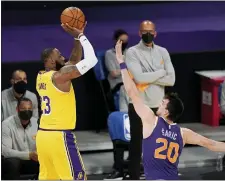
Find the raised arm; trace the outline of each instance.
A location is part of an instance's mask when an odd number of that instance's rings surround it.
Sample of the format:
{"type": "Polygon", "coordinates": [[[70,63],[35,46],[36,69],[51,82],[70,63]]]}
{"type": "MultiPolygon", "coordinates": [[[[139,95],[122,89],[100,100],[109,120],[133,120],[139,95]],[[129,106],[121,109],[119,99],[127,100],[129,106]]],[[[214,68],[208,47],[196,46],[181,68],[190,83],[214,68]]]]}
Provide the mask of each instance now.
{"type": "MultiPolygon", "coordinates": [[[[82,55],[82,46],[80,42],[78,37],[75,36],[79,36],[79,34],[75,35],[77,34],[74,35],[73,30],[74,29],[67,24],[62,24],[62,27],[65,31],[73,36],[74,36],[75,41],[74,42],[74,48],[72,50],[69,60],[66,64],[67,65],[74,65],[80,61],[81,61],[82,55]]],[[[85,22],[85,24],[83,28],[81,29],[79,33],[85,32],[84,31],[84,30],[87,24],[87,22],[85,22]]]]}
{"type": "Polygon", "coordinates": [[[189,144],[198,145],[206,148],[212,151],[219,152],[225,152],[225,143],[212,140],[213,139],[209,139],[189,129],[185,128],[181,128],[183,133],[183,139],[185,144],[189,144]]]}
{"type": "Polygon", "coordinates": [[[152,110],[144,104],[143,100],[140,98],[139,93],[134,82],[133,81],[130,77],[123,59],[123,57],[121,49],[122,42],[120,40],[117,42],[116,49],[116,54],[117,60],[120,65],[121,69],[122,78],[124,85],[126,91],[128,95],[131,99],[134,106],[135,110],[139,116],[142,120],[143,124],[151,125],[154,121],[155,120],[155,116],[152,110]]]}
{"type": "Polygon", "coordinates": [[[74,41],[74,48],[72,50],[69,60],[66,64],[67,65],[74,65],[80,61],[81,61],[82,55],[82,46],[79,39],[75,40],[74,41]]]}
{"type": "Polygon", "coordinates": [[[164,59],[164,62],[166,74],[165,76],[156,80],[157,81],[153,83],[156,84],[164,86],[173,86],[175,82],[175,73],[174,68],[172,64],[170,56],[167,50],[166,49],[162,49],[161,51],[163,59],[164,59]]]}
{"type": "Polygon", "coordinates": [[[64,83],[80,76],[84,74],[89,70],[95,66],[97,62],[98,61],[93,48],[91,44],[87,38],[86,37],[86,36],[81,33],[80,33],[78,37],[83,48],[84,54],[84,59],[74,65],[67,65],[63,67],[57,72],[53,75],[53,81],[59,84],[63,84],[64,83]]]}
{"type": "Polygon", "coordinates": [[[133,76],[136,83],[140,84],[144,84],[149,83],[149,84],[154,82],[160,78],[166,75],[166,71],[163,69],[153,72],[143,72],[140,63],[137,61],[135,53],[132,49],[128,49],[127,53],[126,54],[126,63],[129,70],[133,76]]]}

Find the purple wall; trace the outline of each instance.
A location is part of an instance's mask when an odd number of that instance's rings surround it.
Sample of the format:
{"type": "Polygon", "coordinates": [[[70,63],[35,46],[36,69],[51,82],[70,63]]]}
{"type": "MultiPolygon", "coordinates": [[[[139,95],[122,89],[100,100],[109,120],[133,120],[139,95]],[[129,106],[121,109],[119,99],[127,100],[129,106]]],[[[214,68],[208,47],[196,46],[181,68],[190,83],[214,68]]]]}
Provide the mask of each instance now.
{"type": "MultiPolygon", "coordinates": [[[[129,32],[131,46],[139,41],[138,32],[139,25],[142,20],[147,19],[153,20],[157,26],[158,36],[155,42],[165,47],[172,53],[195,52],[208,51],[225,50],[225,2],[181,2],[183,3],[159,4],[152,4],[134,5],[106,7],[82,8],[88,21],[88,25],[86,30],[86,34],[94,46],[96,51],[104,50],[109,48],[113,45],[112,38],[113,31],[117,28],[122,28],[129,32]]],[[[73,39],[61,29],[60,25],[56,25],[59,21],[59,16],[64,7],[60,10],[44,11],[43,12],[37,11],[13,11],[3,12],[2,19],[3,24],[2,31],[2,62],[39,60],[41,51],[47,47],[56,47],[60,49],[65,56],[69,56],[73,43],[73,39]],[[33,25],[35,19],[35,24],[46,24],[44,25],[33,25]],[[23,25],[27,26],[18,26],[18,24],[23,25]],[[10,24],[15,26],[8,26],[10,24]]]]}

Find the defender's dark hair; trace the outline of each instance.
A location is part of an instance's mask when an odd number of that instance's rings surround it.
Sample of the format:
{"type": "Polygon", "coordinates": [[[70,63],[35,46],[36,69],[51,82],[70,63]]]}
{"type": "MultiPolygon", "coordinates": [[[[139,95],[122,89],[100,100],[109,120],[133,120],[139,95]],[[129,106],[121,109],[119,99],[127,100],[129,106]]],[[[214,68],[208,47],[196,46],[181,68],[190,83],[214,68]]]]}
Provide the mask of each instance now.
{"type": "Polygon", "coordinates": [[[21,103],[21,102],[25,101],[23,102],[31,102],[32,104],[32,102],[29,98],[23,97],[19,99],[17,105],[18,108],[21,103]]]}
{"type": "Polygon", "coordinates": [[[182,101],[179,97],[177,93],[168,93],[170,94],[166,94],[164,98],[169,100],[168,104],[167,105],[167,109],[169,112],[168,119],[169,119],[174,122],[176,122],[181,116],[184,110],[184,106],[182,101]]]}
{"type": "Polygon", "coordinates": [[[49,57],[55,48],[46,48],[46,50],[45,48],[41,54],[41,59],[44,63],[46,59],[49,58],[49,57]]]}
{"type": "Polygon", "coordinates": [[[113,39],[116,40],[118,40],[119,37],[124,34],[128,35],[128,34],[125,30],[121,29],[118,29],[114,31],[113,39]]]}

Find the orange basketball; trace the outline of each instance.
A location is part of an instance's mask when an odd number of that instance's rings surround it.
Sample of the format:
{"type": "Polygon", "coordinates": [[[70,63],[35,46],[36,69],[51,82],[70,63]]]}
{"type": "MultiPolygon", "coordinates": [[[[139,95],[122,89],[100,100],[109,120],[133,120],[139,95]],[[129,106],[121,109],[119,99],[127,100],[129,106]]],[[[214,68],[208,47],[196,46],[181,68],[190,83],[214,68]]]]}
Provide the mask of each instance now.
{"type": "Polygon", "coordinates": [[[61,14],[61,18],[60,16],[61,22],[61,23],[66,24],[66,23],[72,27],[74,27],[78,29],[82,29],[84,27],[85,23],[85,16],[84,14],[79,8],[75,7],[70,7],[66,8],[61,14]]]}

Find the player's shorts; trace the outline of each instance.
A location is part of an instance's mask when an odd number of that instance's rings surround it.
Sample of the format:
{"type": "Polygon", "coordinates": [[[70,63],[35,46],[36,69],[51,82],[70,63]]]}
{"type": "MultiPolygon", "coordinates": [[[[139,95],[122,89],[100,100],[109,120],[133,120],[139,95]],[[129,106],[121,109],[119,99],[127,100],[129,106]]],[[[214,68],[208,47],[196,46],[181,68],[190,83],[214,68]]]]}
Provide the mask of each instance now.
{"type": "Polygon", "coordinates": [[[38,130],[36,139],[37,151],[40,167],[39,180],[60,180],[58,179],[65,180],[86,180],[85,170],[81,156],[78,148],[76,144],[76,138],[73,132],[69,131],[50,131],[38,130]]]}

